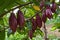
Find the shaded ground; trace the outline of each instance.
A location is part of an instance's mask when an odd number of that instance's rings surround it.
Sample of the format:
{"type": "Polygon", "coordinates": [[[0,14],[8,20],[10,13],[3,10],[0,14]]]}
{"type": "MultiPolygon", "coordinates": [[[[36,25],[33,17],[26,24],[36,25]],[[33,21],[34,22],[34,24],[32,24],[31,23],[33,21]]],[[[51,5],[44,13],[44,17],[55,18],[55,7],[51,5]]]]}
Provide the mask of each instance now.
{"type": "Polygon", "coordinates": [[[47,27],[47,32],[48,34],[52,34],[58,37],[60,37],[60,32],[58,32],[58,29],[54,31],[51,31],[51,27],[53,26],[51,23],[50,25],[47,25],[46,29],[47,27]]]}

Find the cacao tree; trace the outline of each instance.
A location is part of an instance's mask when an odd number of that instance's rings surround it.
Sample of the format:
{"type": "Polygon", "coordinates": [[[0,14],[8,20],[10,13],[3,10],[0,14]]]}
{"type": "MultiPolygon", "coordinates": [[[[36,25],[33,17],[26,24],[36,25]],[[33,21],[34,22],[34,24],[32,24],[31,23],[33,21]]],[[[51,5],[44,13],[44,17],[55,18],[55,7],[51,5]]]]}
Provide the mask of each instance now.
{"type": "MultiPolygon", "coordinates": [[[[1,33],[0,36],[2,33],[2,36],[4,32],[5,35],[4,36],[6,35],[6,36],[10,37],[12,33],[13,37],[14,36],[16,32],[17,35],[19,32],[19,35],[24,35],[24,38],[18,40],[29,40],[29,38],[32,40],[33,38],[40,34],[40,36],[41,36],[43,40],[43,37],[44,36],[44,40],[48,40],[49,39],[47,33],[46,25],[48,22],[48,24],[52,22],[52,24],[54,24],[51,30],[54,30],[59,29],[58,31],[60,31],[60,5],[60,0],[58,0],[58,3],[57,0],[3,0],[1,1],[0,2],[0,29],[1,33]],[[40,29],[43,28],[44,30],[44,31],[40,29]],[[4,31],[5,32],[7,33],[5,34],[4,31]]],[[[2,40],[8,40],[4,37],[5,39],[0,38],[2,40]]],[[[14,39],[10,39],[12,40],[16,40],[18,38],[14,39]]]]}

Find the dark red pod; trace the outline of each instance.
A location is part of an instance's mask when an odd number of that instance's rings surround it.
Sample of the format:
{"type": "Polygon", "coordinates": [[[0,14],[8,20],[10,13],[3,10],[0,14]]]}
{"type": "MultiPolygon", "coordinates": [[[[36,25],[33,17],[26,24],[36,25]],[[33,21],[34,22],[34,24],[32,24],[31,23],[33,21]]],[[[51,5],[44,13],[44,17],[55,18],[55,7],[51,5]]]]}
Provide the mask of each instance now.
{"type": "Polygon", "coordinates": [[[19,10],[18,9],[17,18],[17,22],[20,27],[21,30],[24,26],[25,20],[23,13],[19,10]]]}
{"type": "Polygon", "coordinates": [[[55,2],[52,3],[51,11],[54,13],[56,10],[57,6],[55,2]]]}
{"type": "Polygon", "coordinates": [[[31,40],[33,36],[33,31],[31,30],[29,30],[28,35],[30,38],[31,40]]]}
{"type": "Polygon", "coordinates": [[[37,27],[36,20],[32,18],[32,30],[35,31],[37,27]]]}
{"type": "Polygon", "coordinates": [[[17,21],[14,13],[11,13],[10,17],[9,18],[9,23],[10,29],[14,32],[16,32],[17,26],[17,21]]]}
{"type": "Polygon", "coordinates": [[[42,14],[43,12],[42,17],[42,21],[45,23],[47,19],[46,13],[44,9],[43,11],[42,14]]]}
{"type": "Polygon", "coordinates": [[[53,18],[51,9],[46,9],[46,15],[49,19],[53,18]]]}
{"type": "Polygon", "coordinates": [[[41,1],[40,4],[40,8],[41,10],[44,6],[44,1],[41,1]]]}
{"type": "Polygon", "coordinates": [[[41,28],[42,24],[42,21],[40,16],[37,12],[36,17],[36,22],[38,27],[41,28]]]}

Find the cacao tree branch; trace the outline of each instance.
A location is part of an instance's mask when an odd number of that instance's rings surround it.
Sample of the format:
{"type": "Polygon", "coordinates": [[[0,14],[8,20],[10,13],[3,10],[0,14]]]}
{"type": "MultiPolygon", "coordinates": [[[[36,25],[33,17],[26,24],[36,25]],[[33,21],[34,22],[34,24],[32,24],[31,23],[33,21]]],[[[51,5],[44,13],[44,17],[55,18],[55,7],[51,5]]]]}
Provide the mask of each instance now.
{"type": "Polygon", "coordinates": [[[35,14],[31,17],[27,19],[26,20],[26,21],[30,20],[38,13],[43,12],[41,11],[45,8],[42,8],[39,12],[35,12],[35,14]]]}
{"type": "MultiPolygon", "coordinates": [[[[36,12],[35,15],[34,15],[31,17],[26,19],[25,21],[31,20],[36,14],[42,12],[42,11],[44,8],[39,11],[41,12],[36,12]]],[[[20,5],[22,6],[18,6],[17,8],[30,4],[34,3],[33,2],[29,2],[31,3],[20,5]]],[[[2,31],[9,28],[10,27],[6,27],[1,30],[0,31],[2,31]]],[[[2,17],[6,14],[8,13],[8,12],[4,14],[2,14],[3,16],[0,15],[0,17],[2,17]]],[[[11,11],[14,10],[13,8],[11,11]]],[[[16,8],[15,7],[15,9],[16,9],[16,8]]],[[[10,12],[10,11],[9,10],[9,12],[10,12]]]]}
{"type": "Polygon", "coordinates": [[[4,17],[3,16],[11,11],[15,10],[17,8],[21,8],[19,7],[25,6],[29,4],[32,4],[34,2],[28,2],[30,3],[20,5],[12,9],[8,10],[8,11],[1,14],[0,17],[4,17]]]}
{"type": "Polygon", "coordinates": [[[48,40],[47,35],[47,30],[44,22],[44,28],[43,26],[45,35],[44,38],[46,40],[48,40]]]}

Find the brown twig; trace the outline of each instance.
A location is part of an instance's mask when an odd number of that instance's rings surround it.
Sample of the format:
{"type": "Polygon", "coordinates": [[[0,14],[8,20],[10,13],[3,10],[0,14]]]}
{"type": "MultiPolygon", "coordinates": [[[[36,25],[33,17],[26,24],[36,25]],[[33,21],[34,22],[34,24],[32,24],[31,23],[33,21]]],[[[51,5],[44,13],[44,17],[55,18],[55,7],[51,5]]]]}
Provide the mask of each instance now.
{"type": "Polygon", "coordinates": [[[12,9],[8,10],[8,11],[3,13],[3,14],[0,15],[0,17],[4,17],[3,16],[11,11],[15,10],[17,8],[21,8],[19,7],[25,6],[29,4],[32,4],[34,2],[29,2],[29,3],[21,5],[18,6],[12,9]]]}
{"type": "Polygon", "coordinates": [[[48,40],[47,35],[47,30],[44,22],[44,28],[43,26],[45,35],[44,38],[46,40],[48,40]]]}

